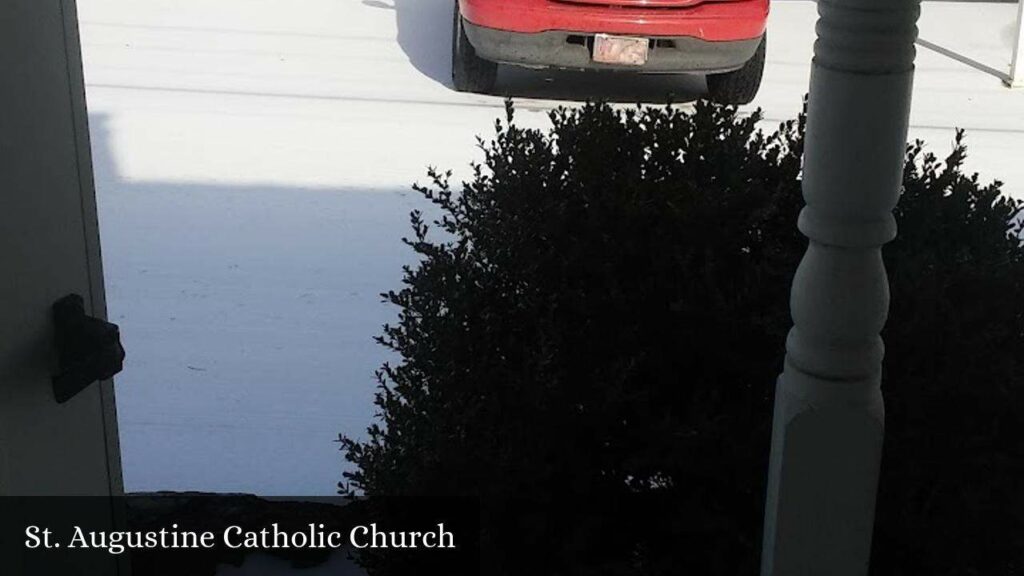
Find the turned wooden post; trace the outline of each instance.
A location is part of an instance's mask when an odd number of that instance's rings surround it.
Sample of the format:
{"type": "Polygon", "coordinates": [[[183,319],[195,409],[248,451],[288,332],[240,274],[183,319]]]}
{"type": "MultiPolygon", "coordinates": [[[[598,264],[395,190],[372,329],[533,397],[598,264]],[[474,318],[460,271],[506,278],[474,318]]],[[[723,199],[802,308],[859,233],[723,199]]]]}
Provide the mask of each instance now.
{"type": "Polygon", "coordinates": [[[818,0],[819,15],[809,98],[803,186],[806,205],[797,224],[810,243],[795,276],[790,299],[794,326],[787,339],[785,368],[777,383],[762,558],[762,576],[860,576],[867,575],[883,436],[884,406],[879,385],[884,348],[880,335],[888,314],[889,291],[880,248],[897,235],[893,211],[899,195],[909,117],[919,0],[818,0]]]}

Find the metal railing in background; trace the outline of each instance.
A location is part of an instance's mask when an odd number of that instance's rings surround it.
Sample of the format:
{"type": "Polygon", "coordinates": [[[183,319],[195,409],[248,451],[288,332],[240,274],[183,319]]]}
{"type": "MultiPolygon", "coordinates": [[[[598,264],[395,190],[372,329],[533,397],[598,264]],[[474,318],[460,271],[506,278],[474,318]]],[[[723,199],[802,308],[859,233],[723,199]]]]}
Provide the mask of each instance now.
{"type": "Polygon", "coordinates": [[[1016,32],[1014,40],[1014,48],[1009,75],[1004,81],[1009,87],[1018,88],[1024,87],[1024,0],[1019,0],[1018,5],[1016,32]]]}
{"type": "Polygon", "coordinates": [[[958,51],[931,41],[924,37],[918,37],[916,41],[917,45],[974,68],[985,73],[1000,79],[1006,87],[1017,88],[1024,87],[1024,0],[1012,1],[1014,0],[927,0],[927,3],[948,1],[958,3],[970,2],[993,3],[1017,3],[1018,8],[1015,20],[1015,24],[1011,24],[1010,39],[1012,52],[1007,69],[1005,60],[997,67],[982,62],[978,60],[967,56],[958,51]]]}

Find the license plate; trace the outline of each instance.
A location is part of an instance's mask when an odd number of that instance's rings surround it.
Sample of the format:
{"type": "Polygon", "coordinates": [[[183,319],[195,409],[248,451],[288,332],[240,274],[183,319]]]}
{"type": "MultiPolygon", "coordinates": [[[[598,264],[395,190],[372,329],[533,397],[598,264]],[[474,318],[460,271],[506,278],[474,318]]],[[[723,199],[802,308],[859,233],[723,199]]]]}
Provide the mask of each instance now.
{"type": "Polygon", "coordinates": [[[604,34],[599,34],[595,36],[593,52],[593,60],[598,63],[641,66],[647,62],[649,50],[649,41],[645,38],[616,36],[604,34]]]}

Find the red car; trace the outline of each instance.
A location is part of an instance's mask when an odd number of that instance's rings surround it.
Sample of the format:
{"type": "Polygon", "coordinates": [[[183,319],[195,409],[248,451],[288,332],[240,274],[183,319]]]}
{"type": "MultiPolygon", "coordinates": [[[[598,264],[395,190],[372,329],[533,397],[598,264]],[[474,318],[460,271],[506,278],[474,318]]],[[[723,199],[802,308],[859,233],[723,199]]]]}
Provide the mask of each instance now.
{"type": "Polygon", "coordinates": [[[766,28],[770,0],[456,0],[453,45],[452,77],[456,90],[487,93],[493,90],[499,63],[538,68],[597,69],[621,69],[647,73],[698,73],[706,75],[710,98],[724,103],[743,104],[750,102],[758,92],[765,60],[766,28]]]}

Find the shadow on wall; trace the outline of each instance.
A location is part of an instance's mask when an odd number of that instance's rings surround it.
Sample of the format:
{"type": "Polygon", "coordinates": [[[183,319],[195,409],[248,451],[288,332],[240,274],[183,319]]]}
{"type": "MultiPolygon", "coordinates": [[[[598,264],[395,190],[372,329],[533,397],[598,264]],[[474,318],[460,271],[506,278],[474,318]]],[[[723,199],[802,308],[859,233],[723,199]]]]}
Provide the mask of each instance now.
{"type": "MultiPolygon", "coordinates": [[[[504,66],[500,69],[496,93],[503,96],[574,101],[599,100],[628,103],[686,103],[697,99],[707,91],[703,77],[698,75],[643,75],[625,72],[552,70],[533,70],[511,66],[504,66]]],[[[397,42],[415,68],[430,79],[451,89],[451,38],[454,16],[455,0],[361,0],[364,5],[373,8],[394,11],[397,25],[397,42]]]]}

